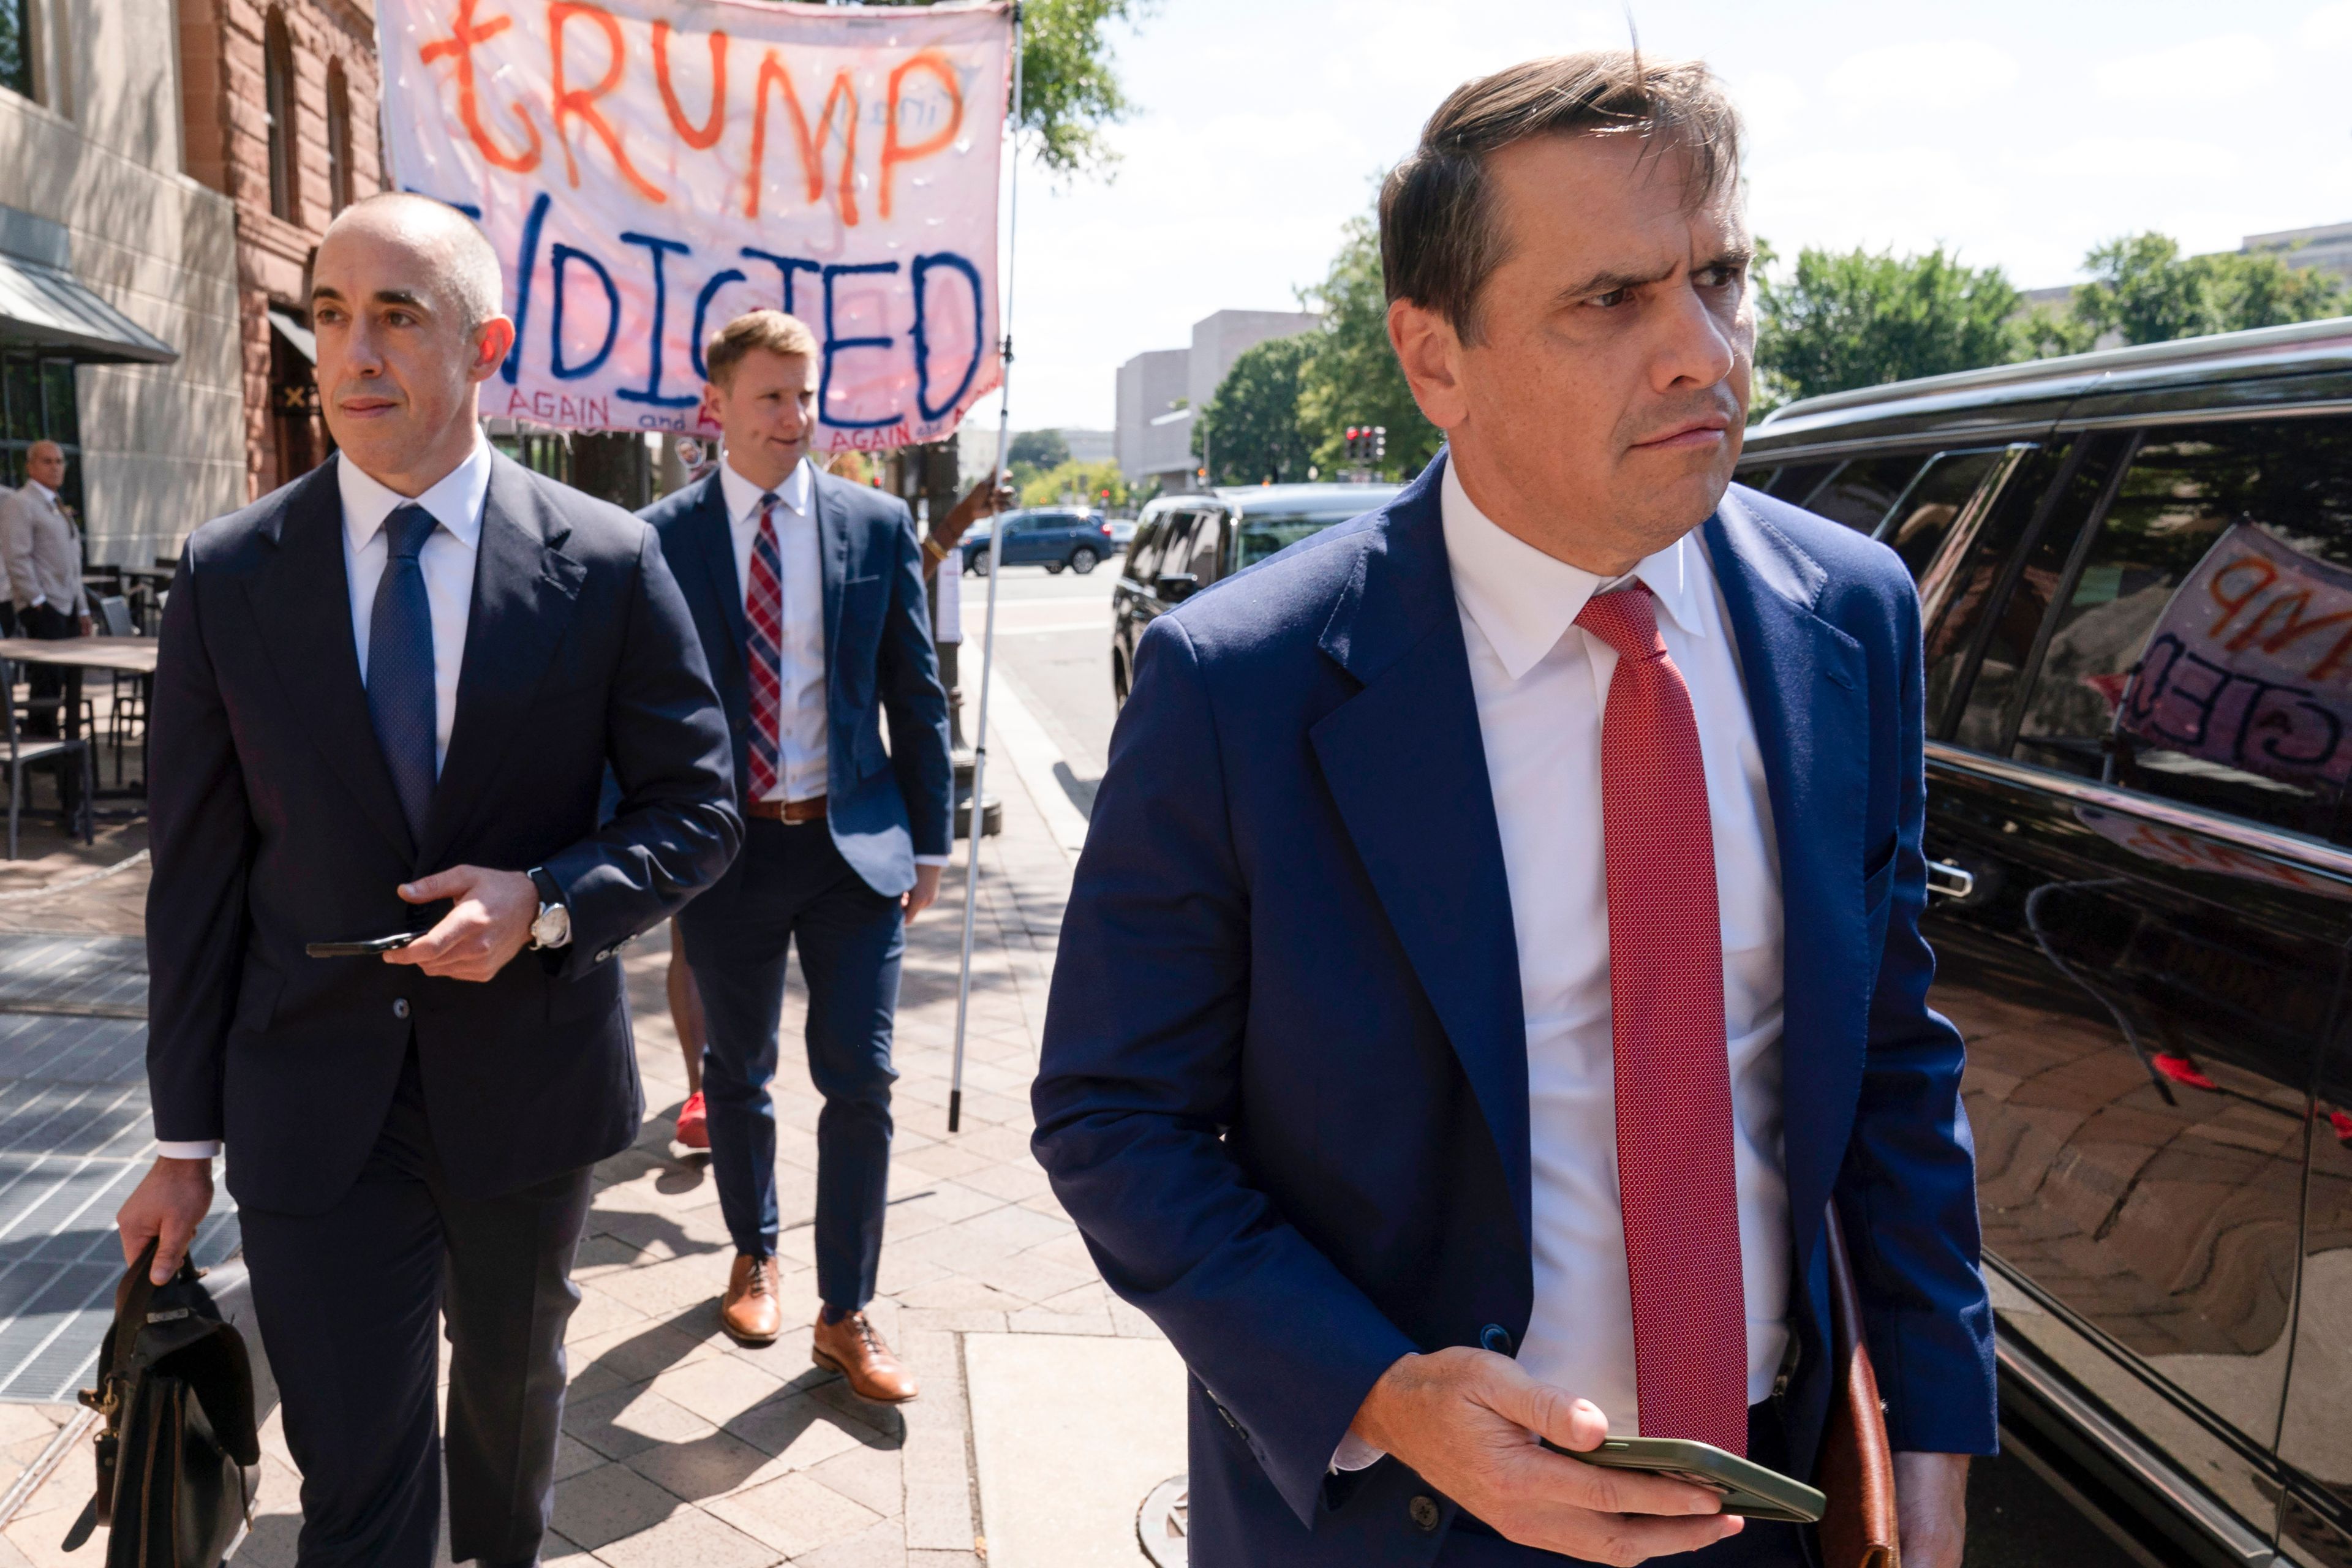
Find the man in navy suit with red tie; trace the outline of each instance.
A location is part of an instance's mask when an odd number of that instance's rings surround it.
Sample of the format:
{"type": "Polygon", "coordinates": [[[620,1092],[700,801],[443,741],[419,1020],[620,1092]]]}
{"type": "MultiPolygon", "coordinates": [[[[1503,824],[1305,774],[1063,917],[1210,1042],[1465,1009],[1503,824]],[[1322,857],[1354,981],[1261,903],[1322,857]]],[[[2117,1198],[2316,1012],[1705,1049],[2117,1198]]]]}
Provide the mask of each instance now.
{"type": "Polygon", "coordinates": [[[1755,328],[1734,111],[1704,66],[1599,53],[1530,62],[1457,89],[1384,186],[1380,216],[1391,337],[1419,404],[1448,445],[1394,501],[1192,598],[1147,633],[1068,907],[1035,1098],[1037,1152],[1112,1288],[1155,1318],[1191,1367],[1191,1549],[1220,1568],[1527,1568],[1577,1561],[1792,1568],[1808,1558],[1795,1527],[1724,1517],[1713,1492],[1666,1478],[1599,1469],[1537,1445],[1589,1451],[1609,1432],[1700,1440],[1802,1479],[1814,1473],[1832,1395],[1826,1211],[1849,1239],[1892,1445],[1906,1568],[1958,1568],[1969,1457],[1995,1446],[1993,1363],[1956,1031],[1927,1006],[1921,655],[1916,594],[1894,554],[1853,532],[1730,483],[1747,408],[1755,328]]]}
{"type": "Polygon", "coordinates": [[[706,347],[706,410],[725,433],[724,455],[711,474],[646,510],[684,592],[733,732],[747,835],[742,856],[677,922],[708,1026],[701,1089],[719,1204],[737,1251],[720,1305],[723,1327],[745,1343],[770,1343],[782,1331],[773,1079],[788,954],[797,945],[809,1001],[805,1037],[811,1077],[820,1095],[814,1234],[819,1308],[811,1354],[869,1402],[900,1405],[918,1396],[917,1383],[866,1319],[881,1251],[891,1134],[891,1042],[905,924],[935,900],[950,846],[951,774],[944,691],[937,676],[919,546],[908,508],[897,498],[821,473],[807,457],[817,426],[818,344],[802,321],[771,309],[751,312],[718,330],[706,347]]]}

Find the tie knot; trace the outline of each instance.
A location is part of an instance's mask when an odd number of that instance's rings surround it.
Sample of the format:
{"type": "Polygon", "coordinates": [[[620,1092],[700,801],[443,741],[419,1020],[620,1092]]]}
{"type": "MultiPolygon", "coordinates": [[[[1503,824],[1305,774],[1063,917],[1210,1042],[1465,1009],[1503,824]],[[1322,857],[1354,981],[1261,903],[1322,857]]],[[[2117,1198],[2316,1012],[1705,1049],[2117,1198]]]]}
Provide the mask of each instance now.
{"type": "Polygon", "coordinates": [[[1621,658],[1645,658],[1664,654],[1664,647],[1658,631],[1654,601],[1647,586],[1637,581],[1622,589],[1592,595],[1573,623],[1610,645],[1621,658]]]}
{"type": "Polygon", "coordinates": [[[395,508],[384,523],[391,559],[416,561],[424,545],[438,525],[436,520],[422,507],[412,502],[395,508]]]}
{"type": "Polygon", "coordinates": [[[772,510],[777,505],[780,499],[774,491],[762,492],[760,500],[760,506],[763,515],[772,510]]]}

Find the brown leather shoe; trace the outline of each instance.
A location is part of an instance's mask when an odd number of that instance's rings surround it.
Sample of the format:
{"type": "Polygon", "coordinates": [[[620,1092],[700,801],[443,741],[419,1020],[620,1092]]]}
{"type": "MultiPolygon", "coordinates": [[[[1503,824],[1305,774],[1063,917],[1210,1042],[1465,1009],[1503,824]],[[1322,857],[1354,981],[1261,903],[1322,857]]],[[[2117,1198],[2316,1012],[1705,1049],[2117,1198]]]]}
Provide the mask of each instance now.
{"type": "Polygon", "coordinates": [[[821,1310],[814,1330],[812,1353],[814,1363],[840,1373],[857,1397],[877,1404],[897,1405],[914,1401],[920,1393],[917,1382],[900,1363],[862,1310],[845,1314],[838,1321],[827,1324],[821,1310]]]}
{"type": "Polygon", "coordinates": [[[761,1260],[740,1254],[734,1260],[721,1309],[722,1325],[732,1337],[748,1345],[767,1345],[778,1338],[782,1324],[778,1260],[772,1256],[761,1260]]]}

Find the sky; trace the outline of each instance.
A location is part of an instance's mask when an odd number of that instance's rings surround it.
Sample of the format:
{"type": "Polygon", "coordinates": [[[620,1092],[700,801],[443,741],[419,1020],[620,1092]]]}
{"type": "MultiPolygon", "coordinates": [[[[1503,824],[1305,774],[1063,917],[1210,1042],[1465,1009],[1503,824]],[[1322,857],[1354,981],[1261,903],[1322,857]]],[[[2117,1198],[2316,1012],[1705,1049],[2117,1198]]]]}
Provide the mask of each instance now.
{"type": "MultiPolygon", "coordinates": [[[[1219,309],[1296,309],[1296,290],[1322,278],[1346,218],[1368,209],[1379,174],[1411,149],[1422,121],[1465,79],[1534,56],[1625,43],[1629,16],[1645,51],[1707,59],[1745,114],[1751,226],[1786,258],[1806,246],[1912,251],[1940,243],[2030,289],[2074,280],[2089,247],[2125,233],[2158,228],[2196,251],[2235,248],[2245,235],[2352,220],[2352,0],[1950,0],[1936,5],[1882,0],[1162,0],[1139,26],[1115,34],[1119,69],[1136,111],[1108,134],[1122,158],[1108,177],[1081,177],[1058,187],[1032,165],[1021,171],[1013,310],[1013,428],[1111,426],[1117,365],[1139,352],[1189,344],[1191,322],[1219,309]]],[[[974,410],[970,429],[994,433],[994,398],[974,410]]]]}

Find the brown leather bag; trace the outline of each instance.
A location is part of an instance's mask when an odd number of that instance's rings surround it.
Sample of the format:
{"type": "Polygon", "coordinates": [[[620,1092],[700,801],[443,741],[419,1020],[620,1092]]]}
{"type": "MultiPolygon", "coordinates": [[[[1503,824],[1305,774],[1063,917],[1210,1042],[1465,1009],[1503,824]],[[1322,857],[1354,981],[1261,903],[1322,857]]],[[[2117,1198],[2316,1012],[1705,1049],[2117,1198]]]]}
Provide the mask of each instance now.
{"type": "Polygon", "coordinates": [[[1874,1370],[1862,1328],[1861,1300],[1834,1204],[1825,1216],[1831,1302],[1833,1391],[1817,1481],[1828,1502],[1818,1530],[1824,1568],[1899,1568],[1899,1548],[1892,1454],[1874,1370]]]}

